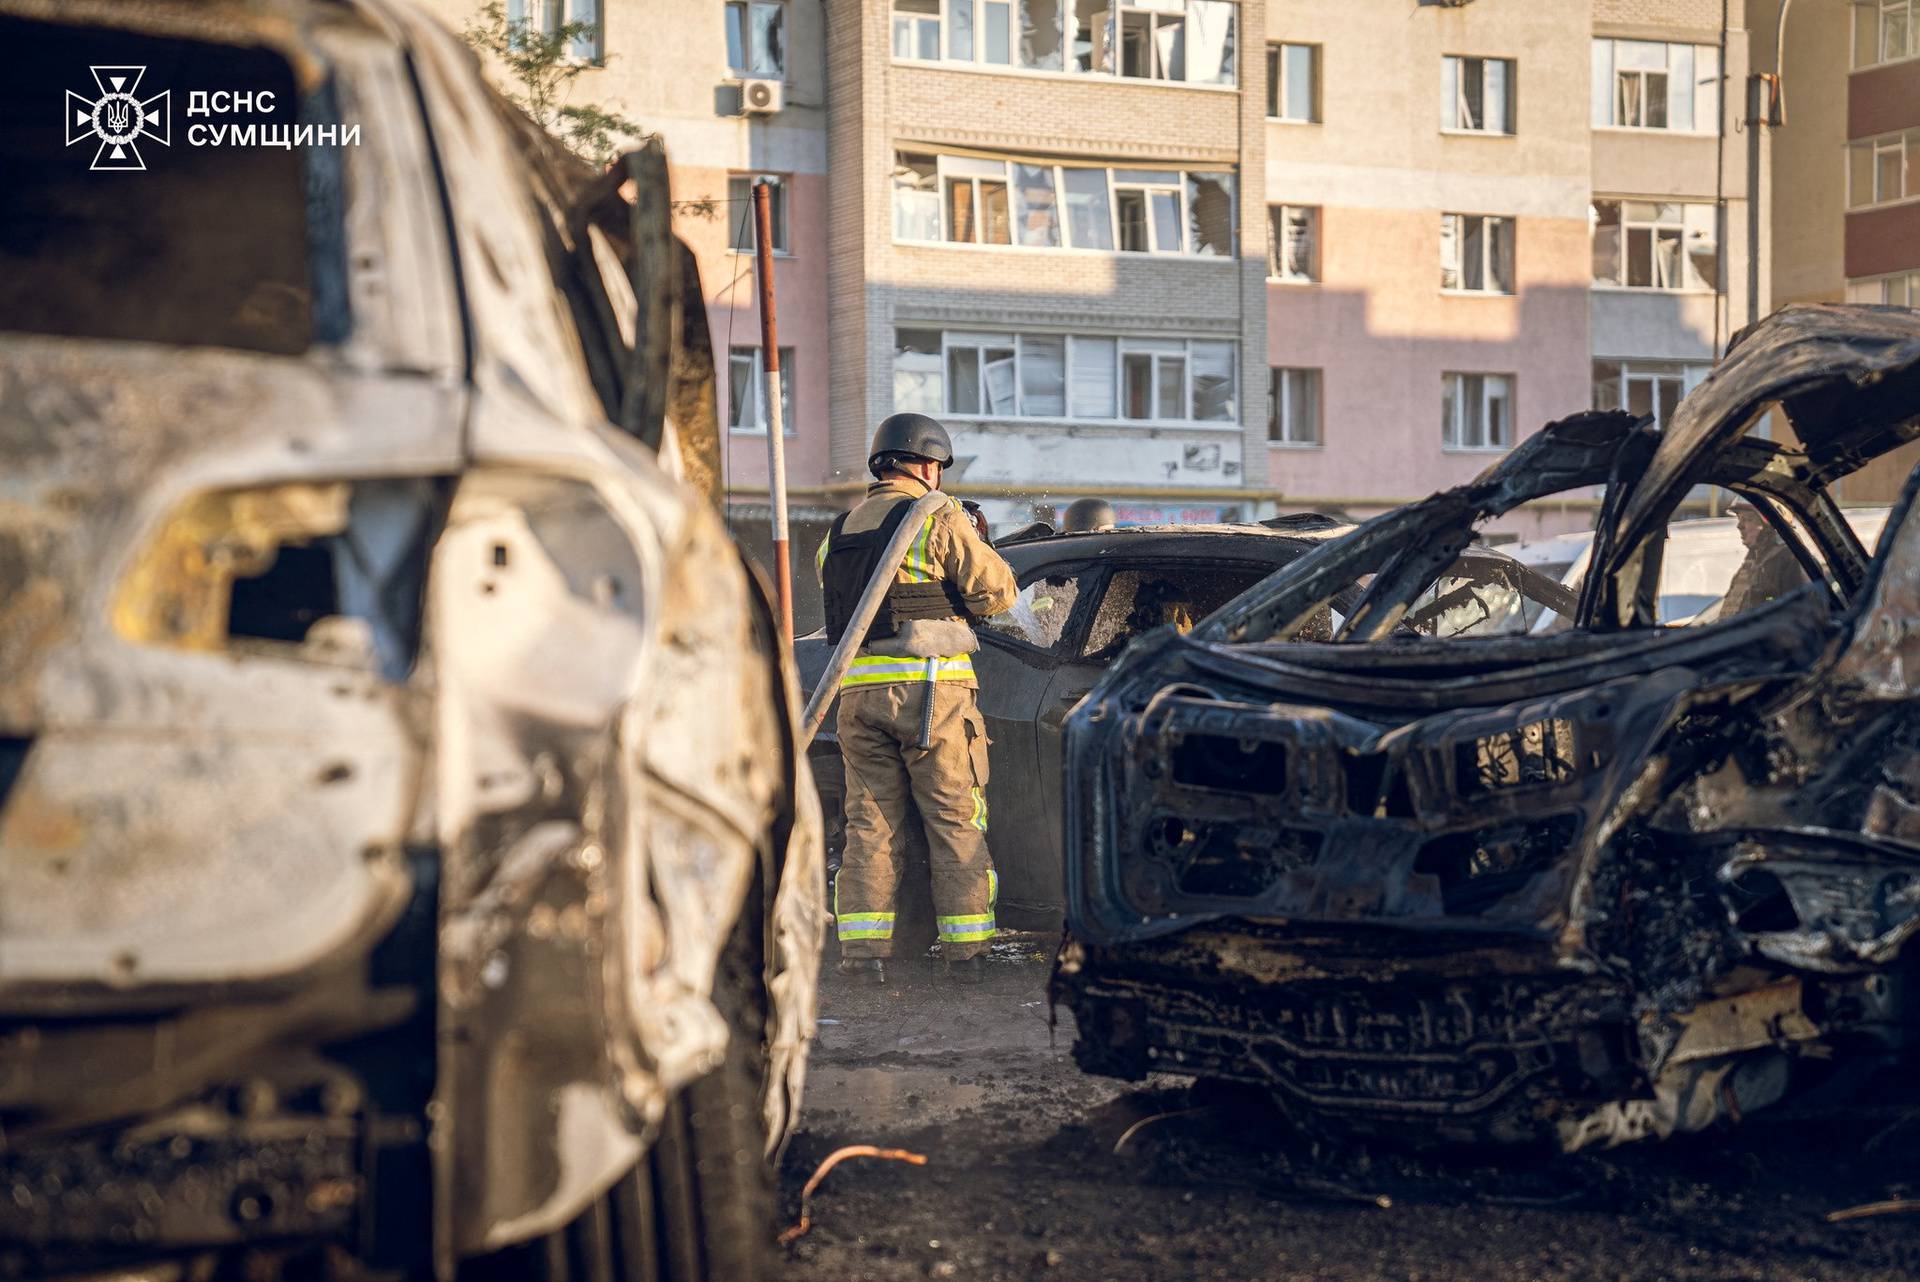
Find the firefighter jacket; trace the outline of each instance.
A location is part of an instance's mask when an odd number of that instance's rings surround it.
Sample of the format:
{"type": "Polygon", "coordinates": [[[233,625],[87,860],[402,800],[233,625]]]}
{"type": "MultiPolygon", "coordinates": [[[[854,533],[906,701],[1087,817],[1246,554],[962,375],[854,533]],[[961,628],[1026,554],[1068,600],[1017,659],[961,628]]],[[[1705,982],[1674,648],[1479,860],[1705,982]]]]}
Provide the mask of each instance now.
{"type": "MultiPolygon", "coordinates": [[[[1011,609],[1019,591],[1011,570],[997,552],[980,537],[956,498],[925,519],[895,574],[896,585],[947,584],[969,616],[982,619],[1011,609]]],[[[954,682],[977,687],[971,655],[965,652],[923,658],[875,653],[863,645],[841,684],[842,689],[906,682],[954,682]]],[[[848,514],[841,526],[844,533],[859,534],[879,528],[898,504],[911,503],[929,492],[929,488],[912,478],[895,475],[869,486],[866,498],[848,514]]],[[[817,564],[824,568],[831,538],[820,547],[817,564]]]]}

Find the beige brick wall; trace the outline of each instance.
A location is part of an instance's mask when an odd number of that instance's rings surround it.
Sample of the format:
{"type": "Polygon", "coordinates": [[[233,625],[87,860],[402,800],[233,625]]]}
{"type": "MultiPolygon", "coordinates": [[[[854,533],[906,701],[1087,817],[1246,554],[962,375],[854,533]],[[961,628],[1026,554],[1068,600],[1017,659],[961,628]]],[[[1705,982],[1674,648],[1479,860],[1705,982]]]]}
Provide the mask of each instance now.
{"type": "MultiPolygon", "coordinates": [[[[1721,0],[1593,0],[1593,20],[1596,30],[1612,34],[1633,34],[1616,28],[1648,29],[1671,28],[1691,38],[1705,33],[1718,31],[1721,23],[1721,0]]],[[[1729,4],[1728,22],[1738,28],[1742,22],[1742,3],[1729,4]]]]}

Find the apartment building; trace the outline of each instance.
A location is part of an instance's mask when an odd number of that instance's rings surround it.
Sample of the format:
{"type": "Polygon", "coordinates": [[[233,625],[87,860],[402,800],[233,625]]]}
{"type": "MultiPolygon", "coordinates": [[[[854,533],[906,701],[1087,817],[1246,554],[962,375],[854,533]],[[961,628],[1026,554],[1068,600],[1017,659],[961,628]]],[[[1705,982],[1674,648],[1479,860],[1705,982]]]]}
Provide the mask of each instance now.
{"type": "MultiPolygon", "coordinates": [[[[1736,123],[1741,118],[1748,61],[1746,33],[1735,11],[1723,30],[1720,0],[1594,0],[1589,84],[1592,137],[1592,347],[1595,406],[1650,414],[1662,424],[1683,395],[1705,376],[1733,333],[1746,323],[1746,148],[1736,123]]],[[[1763,253],[1760,297],[1772,286],[1763,253]]]]}
{"type": "MultiPolygon", "coordinates": [[[[1784,58],[1775,49],[1780,0],[1749,0],[1748,15],[1759,67],[1780,72],[1784,86],[1784,123],[1767,131],[1770,177],[1766,254],[1771,282],[1769,308],[1793,302],[1841,301],[1920,306],[1920,0],[1863,0],[1859,3],[1791,6],[1786,10],[1784,58]]],[[[1920,458],[1920,447],[1911,446],[1883,457],[1839,484],[1842,502],[1869,505],[1891,502],[1920,458]]]]}
{"type": "MultiPolygon", "coordinates": [[[[700,253],[723,386],[732,516],[750,541],[764,512],[765,450],[754,283],[741,222],[748,179],[773,175],[789,467],[800,550],[862,489],[867,433],[894,409],[923,409],[950,423],[960,456],[952,480],[1004,529],[1099,493],[1132,521],[1242,519],[1309,507],[1363,516],[1469,478],[1543,422],[1592,405],[1665,416],[1744,322],[1746,152],[1738,130],[1749,15],[1711,0],[1558,0],[1552,5],[1351,0],[690,0],[670,7],[613,0],[510,0],[509,13],[539,25],[586,19],[603,27],[572,90],[663,133],[673,158],[681,231],[700,253]]],[[[1890,86],[1846,114],[1883,175],[1892,137],[1905,158],[1909,69],[1878,34],[1873,63],[1852,80],[1890,86]]],[[[1899,276],[1905,196],[1881,198],[1848,214],[1847,277],[1861,290],[1899,276]]],[[[1567,509],[1513,518],[1498,534],[1523,537],[1590,518],[1567,509]]],[[[1764,290],[1814,288],[1773,253],[1763,259],[1764,290]]],[[[457,22],[477,0],[435,0],[457,22]]],[[[1780,219],[1782,244],[1818,238],[1780,219]]],[[[1865,0],[1879,15],[1920,0],[1865,0]]]]}
{"type": "Polygon", "coordinates": [[[859,474],[872,424],[894,410],[922,410],[944,419],[955,437],[957,460],[949,485],[981,501],[995,525],[1020,525],[1083,494],[1109,496],[1130,521],[1244,519],[1266,493],[1262,64],[1242,53],[1264,22],[1264,0],[1155,0],[1114,11],[1106,0],[829,0],[827,63],[832,378],[831,453],[836,473],[859,474]]]}
{"type": "Polygon", "coordinates": [[[1589,63],[1586,4],[1414,6],[1382,0],[1291,0],[1267,5],[1265,93],[1268,351],[1272,394],[1267,426],[1268,484],[1286,493],[1286,506],[1332,507],[1360,517],[1469,479],[1542,423],[1589,405],[1589,130],[1584,89],[1589,63]]]}

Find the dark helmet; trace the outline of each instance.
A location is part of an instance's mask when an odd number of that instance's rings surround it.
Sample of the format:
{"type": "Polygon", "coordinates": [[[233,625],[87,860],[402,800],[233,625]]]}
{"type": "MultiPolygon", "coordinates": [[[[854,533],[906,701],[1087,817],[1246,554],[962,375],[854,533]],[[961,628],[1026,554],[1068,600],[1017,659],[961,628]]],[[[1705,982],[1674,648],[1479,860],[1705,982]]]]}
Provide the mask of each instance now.
{"type": "Polygon", "coordinates": [[[1116,518],[1114,508],[1107,500],[1096,498],[1083,498],[1074,501],[1067,509],[1063,519],[1063,532],[1070,533],[1095,531],[1114,528],[1116,518]]]}
{"type": "Polygon", "coordinates": [[[885,463],[893,457],[930,460],[949,467],[953,461],[952,443],[946,429],[933,417],[913,412],[904,412],[891,415],[879,424],[873,436],[868,461],[869,470],[876,477],[882,477],[885,463]]]}

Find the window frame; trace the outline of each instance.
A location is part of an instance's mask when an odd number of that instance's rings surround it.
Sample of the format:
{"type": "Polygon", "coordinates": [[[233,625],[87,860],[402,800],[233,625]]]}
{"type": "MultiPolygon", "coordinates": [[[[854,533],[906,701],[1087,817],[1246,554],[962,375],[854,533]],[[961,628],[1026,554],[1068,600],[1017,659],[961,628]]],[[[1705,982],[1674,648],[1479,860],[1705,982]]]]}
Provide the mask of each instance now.
{"type": "Polygon", "coordinates": [[[1508,453],[1515,445],[1514,411],[1517,379],[1515,373],[1503,371],[1471,371],[1443,371],[1443,405],[1452,410],[1443,426],[1442,449],[1444,453],[1508,453]],[[1492,379],[1504,382],[1507,412],[1504,418],[1506,441],[1489,441],[1487,427],[1487,408],[1493,399],[1488,395],[1492,379]],[[1466,388],[1468,378],[1481,380],[1479,441],[1468,441],[1464,419],[1464,397],[1459,393],[1466,388]]]}
{"type": "Polygon", "coordinates": [[[761,178],[770,179],[774,189],[769,202],[774,245],[772,253],[775,258],[791,258],[795,256],[791,248],[791,190],[787,175],[756,172],[749,173],[735,172],[728,174],[728,217],[733,226],[729,228],[728,254],[750,256],[756,253],[754,223],[751,214],[753,185],[761,178]],[[735,183],[745,183],[745,200],[733,195],[735,183]],[[749,233],[743,246],[733,234],[735,229],[749,233]],[[736,207],[742,211],[739,215],[733,214],[736,207]]]}
{"type": "MultiPolygon", "coordinates": [[[[570,42],[562,57],[569,65],[602,66],[606,59],[606,31],[604,13],[605,0],[507,0],[505,12],[508,23],[524,22],[528,27],[549,34],[570,22],[591,22],[595,29],[590,50],[583,52],[578,40],[570,42]],[[591,19],[579,16],[574,10],[580,4],[590,5],[594,12],[591,19]]],[[[514,48],[521,47],[519,42],[509,39],[514,48]]]]}
{"type": "Polygon", "coordinates": [[[940,416],[963,423],[1023,423],[1077,426],[1102,425],[1128,429],[1177,427],[1190,430],[1238,432],[1244,429],[1244,378],[1238,338],[1219,335],[1157,335],[1048,329],[973,329],[929,323],[895,322],[895,362],[900,358],[900,332],[939,333],[940,416]],[[1011,412],[988,410],[987,361],[983,353],[974,367],[980,388],[979,410],[955,410],[952,353],[956,350],[1013,351],[1011,412]],[[1075,411],[1075,339],[1113,343],[1111,416],[1075,411]],[[1027,390],[1025,339],[1061,339],[1061,375],[1064,414],[1025,414],[1027,390]],[[1233,413],[1229,418],[1197,418],[1196,363],[1206,363],[1195,345],[1217,345],[1225,348],[1232,367],[1230,397],[1233,413]],[[1127,414],[1127,357],[1149,361],[1148,405],[1154,412],[1145,418],[1127,414]],[[1162,375],[1165,362],[1180,361],[1179,390],[1184,416],[1170,419],[1157,414],[1163,391],[1162,375]],[[1180,344],[1177,353],[1167,345],[1180,344]]]}
{"type": "MultiPolygon", "coordinates": [[[[769,432],[764,402],[764,380],[763,347],[756,345],[732,345],[728,350],[726,403],[728,414],[727,430],[731,434],[765,437],[769,432]],[[751,403],[755,410],[756,422],[749,424],[733,423],[735,362],[741,360],[743,352],[749,354],[751,403]]],[[[796,350],[783,344],[778,347],[783,408],[783,438],[795,436],[797,432],[796,350]]]]}
{"type": "Polygon", "coordinates": [[[1230,168],[1173,168],[1158,170],[1138,167],[1074,165],[1010,155],[975,156],[895,149],[892,173],[897,175],[911,158],[934,158],[940,236],[938,240],[904,239],[899,236],[901,187],[896,180],[890,187],[889,222],[894,244],[1009,251],[1139,256],[1225,262],[1238,261],[1242,231],[1238,224],[1240,173],[1230,168]],[[975,239],[955,239],[948,183],[971,179],[977,208],[980,182],[1004,184],[1008,203],[1008,240],[1004,242],[978,239],[983,220],[975,216],[975,239]],[[1227,180],[1233,216],[1231,253],[1202,253],[1195,250],[1193,189],[1196,179],[1227,180]],[[1070,170],[1104,174],[1109,247],[1073,245],[1073,221],[1065,176],[1070,170]],[[1056,244],[1023,244],[1019,235],[1015,167],[1042,169],[1050,173],[1056,244]],[[1122,191],[1147,191],[1147,230],[1149,250],[1122,249],[1120,199],[1122,191]],[[1180,243],[1176,248],[1160,248],[1151,195],[1174,196],[1180,243]],[[1121,177],[1123,174],[1163,173],[1167,177],[1150,181],[1121,177]],[[999,164],[1002,176],[996,179],[979,171],[980,165],[999,164]]]}
{"type": "Polygon", "coordinates": [[[1920,0],[1854,0],[1850,5],[1852,24],[1849,43],[1849,67],[1852,72],[1896,64],[1920,58],[1920,16],[1920,0]],[[1887,57],[1885,35],[1887,14],[1904,9],[1907,14],[1907,52],[1887,57]],[[1860,59],[1860,26],[1864,10],[1872,15],[1875,57],[1864,61],[1860,59]]]}
{"type": "Polygon", "coordinates": [[[1295,449],[1324,449],[1324,370],[1319,367],[1270,366],[1269,408],[1267,442],[1272,447],[1295,449]],[[1301,383],[1310,390],[1310,434],[1302,434],[1296,430],[1294,416],[1290,411],[1294,398],[1289,389],[1288,375],[1302,375],[1301,383]]]}
{"type": "Polygon", "coordinates": [[[1853,212],[1890,207],[1920,201],[1920,127],[1911,127],[1859,139],[1850,139],[1843,148],[1845,212],[1853,212]],[[1878,196],[1879,156],[1890,149],[1900,153],[1903,189],[1901,196],[1883,199],[1878,196]],[[1854,153],[1865,150],[1869,158],[1868,175],[1876,191],[1872,199],[1857,202],[1854,190],[1854,153]]]}
{"type": "MultiPolygon", "coordinates": [[[[1161,0],[1179,9],[1143,6],[1136,0],[1111,0],[1106,9],[1106,67],[1099,66],[1100,37],[1094,36],[1090,61],[1097,65],[1079,69],[1076,47],[1079,37],[1075,0],[1058,0],[1058,68],[1021,65],[1021,0],[938,0],[936,58],[895,53],[894,35],[897,22],[903,17],[888,0],[888,56],[893,63],[989,74],[1128,81],[1207,91],[1239,91],[1244,24],[1239,0],[1201,0],[1218,6],[1231,23],[1223,47],[1224,79],[1191,79],[1188,52],[1195,42],[1187,40],[1190,0],[1161,0]],[[1174,19],[1182,27],[1180,76],[1131,76],[1121,72],[1122,21],[1137,14],[1152,28],[1174,19]],[[989,5],[1005,8],[1008,36],[1008,57],[1005,63],[988,59],[985,19],[989,5]],[[964,5],[970,14],[970,56],[956,56],[952,15],[964,5]]],[[[1148,39],[1150,61],[1157,67],[1161,56],[1158,42],[1148,39]]],[[[924,16],[913,16],[909,21],[925,22],[924,16]]]]}
{"type": "Polygon", "coordinates": [[[1677,380],[1680,392],[1674,399],[1675,406],[1706,377],[1712,367],[1711,362],[1643,358],[1597,357],[1591,359],[1595,375],[1593,379],[1593,408],[1597,410],[1616,409],[1630,412],[1628,388],[1635,383],[1646,383],[1652,386],[1651,402],[1656,426],[1664,428],[1668,423],[1660,408],[1659,384],[1677,380]],[[1617,368],[1618,404],[1601,405],[1599,368],[1604,365],[1617,368]]]}
{"type": "Polygon", "coordinates": [[[1456,212],[1449,211],[1441,214],[1441,294],[1450,296],[1459,295],[1477,297],[1513,297],[1517,295],[1517,219],[1510,215],[1456,212]],[[1480,269],[1482,281],[1494,280],[1492,269],[1496,262],[1491,224],[1506,224],[1505,244],[1508,255],[1504,267],[1507,288],[1476,288],[1463,284],[1447,285],[1444,280],[1447,266],[1444,252],[1449,220],[1459,220],[1454,239],[1456,253],[1459,257],[1459,280],[1467,280],[1465,254],[1467,239],[1465,223],[1469,219],[1481,222],[1480,238],[1482,259],[1480,269]]]}
{"type": "Polygon", "coordinates": [[[1316,43],[1297,41],[1269,41],[1266,45],[1267,71],[1266,118],[1268,122],[1301,125],[1323,123],[1322,98],[1323,45],[1316,43]],[[1284,114],[1287,97],[1285,75],[1286,51],[1293,48],[1307,49],[1309,59],[1308,116],[1301,117],[1284,114]]]}
{"type": "Polygon", "coordinates": [[[1594,35],[1590,42],[1593,64],[1589,71],[1595,97],[1590,103],[1590,125],[1593,129],[1680,134],[1684,136],[1716,136],[1719,132],[1719,119],[1725,112],[1724,92],[1726,75],[1718,45],[1594,35]],[[1686,129],[1670,124],[1620,124],[1619,47],[1623,45],[1657,46],[1665,50],[1665,68],[1628,68],[1630,72],[1641,76],[1658,74],[1669,78],[1669,89],[1662,99],[1664,113],[1671,94],[1671,77],[1676,74],[1674,48],[1687,48],[1692,80],[1692,94],[1688,101],[1692,123],[1686,129]],[[1601,46],[1606,46],[1606,107],[1604,120],[1595,109],[1599,104],[1598,56],[1601,46]],[[1702,111],[1701,95],[1710,82],[1708,110],[1702,111]],[[1706,61],[1714,67],[1711,77],[1702,73],[1706,61]]]}
{"type": "Polygon", "coordinates": [[[1106,576],[1112,568],[1101,561],[1076,560],[1049,562],[1022,572],[1017,579],[1019,597],[1044,578],[1069,577],[1076,580],[1075,599],[1059,635],[1051,646],[1045,647],[993,626],[994,621],[1006,618],[1006,613],[984,622],[974,630],[982,642],[1000,644],[1017,654],[1030,666],[1051,668],[1078,661],[1083,649],[1091,603],[1103,599],[1106,576]]]}
{"type": "Polygon", "coordinates": [[[1845,301],[1877,305],[1906,306],[1920,308],[1920,268],[1849,279],[1845,282],[1845,301]],[[1886,296],[1891,292],[1889,288],[1896,281],[1904,284],[1908,300],[1903,303],[1893,301],[1886,296]],[[1856,296],[1870,286],[1879,297],[1871,298],[1856,296]]]}
{"type": "Polygon", "coordinates": [[[1517,58],[1493,55],[1469,54],[1444,54],[1442,60],[1442,94],[1440,131],[1444,134],[1486,137],[1513,137],[1517,135],[1517,58]],[[1486,66],[1490,63],[1499,63],[1505,66],[1505,76],[1503,109],[1507,127],[1501,130],[1463,125],[1449,119],[1453,108],[1459,105],[1459,95],[1464,92],[1465,74],[1470,63],[1477,67],[1481,80],[1482,115],[1487,116],[1485,84],[1486,66]],[[1451,64],[1453,71],[1454,98],[1450,102],[1445,91],[1449,80],[1447,72],[1451,64]]]}
{"type": "Polygon", "coordinates": [[[1316,285],[1322,283],[1322,220],[1323,206],[1286,203],[1268,204],[1268,228],[1267,281],[1274,283],[1292,285],[1316,285]],[[1310,261],[1306,275],[1288,274],[1282,270],[1282,244],[1284,237],[1277,234],[1289,211],[1305,212],[1310,261]]]}
{"type": "Polygon", "coordinates": [[[1615,225],[1618,229],[1617,278],[1607,281],[1593,273],[1590,285],[1595,289],[1625,291],[1641,294],[1716,294],[1716,286],[1705,282],[1692,283],[1695,273],[1689,244],[1688,209],[1707,210],[1716,237],[1714,259],[1716,276],[1724,276],[1723,243],[1719,238],[1720,211],[1713,202],[1595,195],[1590,198],[1591,213],[1590,247],[1600,232],[1599,208],[1604,204],[1619,206],[1615,225]],[[1630,233],[1634,230],[1647,231],[1650,256],[1647,273],[1650,281],[1656,274],[1660,233],[1678,231],[1680,283],[1631,285],[1630,233]],[[1628,218],[1629,204],[1677,205],[1681,211],[1678,223],[1628,218]]]}
{"type": "Polygon", "coordinates": [[[787,0],[726,0],[723,9],[723,32],[727,43],[731,46],[733,15],[739,13],[744,24],[740,32],[740,45],[745,66],[735,64],[730,46],[725,52],[729,79],[734,81],[755,80],[777,80],[787,83],[790,24],[787,0]],[[755,51],[753,47],[755,27],[751,17],[759,10],[777,10],[780,14],[779,28],[781,39],[777,69],[771,73],[754,70],[755,51]]]}

